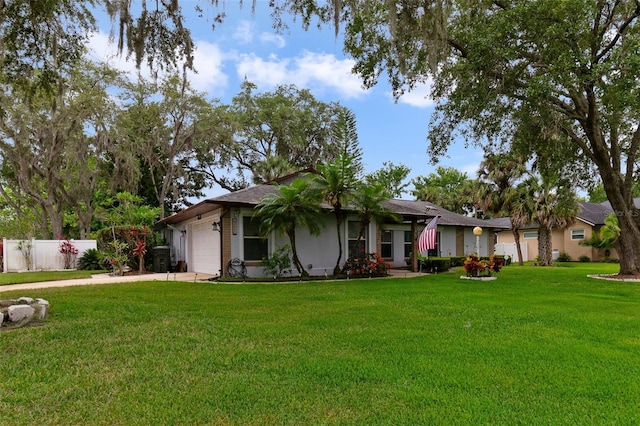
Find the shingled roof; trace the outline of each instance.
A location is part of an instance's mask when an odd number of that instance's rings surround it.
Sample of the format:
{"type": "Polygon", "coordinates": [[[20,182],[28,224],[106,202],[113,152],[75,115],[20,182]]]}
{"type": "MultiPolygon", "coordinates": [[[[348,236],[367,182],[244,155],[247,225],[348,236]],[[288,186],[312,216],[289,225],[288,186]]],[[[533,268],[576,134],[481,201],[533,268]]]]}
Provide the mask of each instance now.
{"type": "MultiPolygon", "coordinates": [[[[416,220],[420,222],[430,220],[437,215],[439,225],[497,228],[502,227],[491,222],[458,214],[442,208],[430,202],[410,200],[393,199],[383,203],[388,209],[400,215],[406,220],[416,220]]],[[[205,200],[160,221],[157,225],[175,224],[222,207],[255,207],[263,196],[277,191],[277,185],[271,184],[261,184],[205,200]]],[[[279,179],[276,183],[286,182],[298,174],[294,174],[279,179]]],[[[328,204],[323,207],[329,209],[328,204]]]]}
{"type": "MultiPolygon", "coordinates": [[[[603,225],[605,220],[613,211],[609,202],[605,201],[606,202],[599,203],[583,202],[579,203],[580,209],[576,219],[583,221],[591,226],[603,225]]],[[[501,218],[489,220],[497,225],[501,224],[507,226],[505,227],[510,228],[510,218],[501,218]]],[[[532,223],[519,228],[522,229],[534,229],[538,228],[538,223],[532,223]]],[[[634,203],[636,207],[640,207],[640,198],[635,198],[634,203]]]]}

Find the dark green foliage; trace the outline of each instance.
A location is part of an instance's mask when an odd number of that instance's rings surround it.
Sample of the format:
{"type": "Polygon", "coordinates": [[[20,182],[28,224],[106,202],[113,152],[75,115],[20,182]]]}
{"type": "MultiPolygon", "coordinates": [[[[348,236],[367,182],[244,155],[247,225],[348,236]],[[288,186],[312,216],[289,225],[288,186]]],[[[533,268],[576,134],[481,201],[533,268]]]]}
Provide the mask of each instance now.
{"type": "Polygon", "coordinates": [[[450,257],[450,266],[452,267],[456,267],[463,266],[464,262],[464,260],[467,258],[464,256],[454,256],[450,257]]]}
{"type": "Polygon", "coordinates": [[[101,270],[105,268],[101,260],[101,256],[102,257],[97,249],[87,249],[78,260],[78,269],[83,270],[101,270]]]}
{"type": "Polygon", "coordinates": [[[421,270],[429,272],[444,272],[449,270],[451,266],[451,258],[441,257],[431,257],[429,258],[425,258],[420,260],[421,264],[421,270]]]}
{"type": "Polygon", "coordinates": [[[572,260],[570,255],[569,254],[565,252],[561,252],[558,257],[557,260],[559,262],[569,262],[572,260]]]}
{"type": "Polygon", "coordinates": [[[591,261],[590,257],[586,256],[587,255],[583,255],[579,257],[579,261],[585,263],[586,263],[591,261]]]}

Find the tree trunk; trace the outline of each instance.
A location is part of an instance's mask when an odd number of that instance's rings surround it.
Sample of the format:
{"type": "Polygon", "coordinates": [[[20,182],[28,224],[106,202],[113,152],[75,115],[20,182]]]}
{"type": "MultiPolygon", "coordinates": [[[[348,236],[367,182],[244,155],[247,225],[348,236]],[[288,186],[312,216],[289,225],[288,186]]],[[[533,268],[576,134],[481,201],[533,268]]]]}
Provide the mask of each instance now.
{"type": "Polygon", "coordinates": [[[341,229],[343,221],[341,212],[335,212],[336,220],[337,231],[338,245],[338,257],[333,271],[333,275],[336,276],[340,274],[340,261],[342,257],[343,251],[342,244],[341,229]]]}
{"type": "Polygon", "coordinates": [[[600,173],[606,193],[612,208],[616,215],[620,226],[620,235],[617,241],[617,245],[616,249],[620,262],[620,269],[619,273],[625,275],[635,275],[640,273],[640,210],[635,207],[633,200],[630,194],[625,194],[623,188],[622,180],[613,175],[606,174],[601,171],[600,173]]]}
{"type": "Polygon", "coordinates": [[[524,264],[522,252],[521,247],[519,229],[515,228],[512,231],[514,237],[514,241],[516,245],[517,252],[518,258],[518,262],[519,266],[523,266],[524,264]]]}
{"type": "MultiPolygon", "coordinates": [[[[637,218],[631,217],[624,214],[618,216],[621,232],[616,245],[616,249],[620,262],[620,269],[619,273],[625,275],[635,275],[640,273],[640,234],[638,230],[637,218]]],[[[638,214],[638,209],[634,211],[638,214]]]]}
{"type": "Polygon", "coordinates": [[[304,267],[299,259],[297,252],[295,229],[290,229],[286,231],[289,238],[292,252],[292,259],[295,267],[299,274],[303,277],[308,277],[309,273],[304,269],[304,267]]]}
{"type": "Polygon", "coordinates": [[[551,228],[542,226],[538,230],[538,256],[540,260],[539,266],[551,266],[553,262],[552,259],[552,233],[551,228]]]}

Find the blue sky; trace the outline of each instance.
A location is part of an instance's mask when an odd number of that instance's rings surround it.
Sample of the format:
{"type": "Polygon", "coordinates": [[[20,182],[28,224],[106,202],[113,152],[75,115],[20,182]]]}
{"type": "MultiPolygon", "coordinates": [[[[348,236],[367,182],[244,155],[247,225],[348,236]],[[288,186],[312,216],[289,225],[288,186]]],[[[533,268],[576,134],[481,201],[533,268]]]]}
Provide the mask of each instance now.
{"type": "MultiPolygon", "coordinates": [[[[196,44],[195,65],[198,73],[190,76],[194,88],[226,103],[240,90],[240,85],[245,77],[258,86],[259,92],[273,91],[280,84],[294,84],[299,88],[308,88],[318,100],[338,102],[356,114],[359,141],[364,153],[365,171],[370,172],[382,168],[384,161],[407,165],[411,169],[410,178],[434,172],[436,166],[431,165],[427,153],[427,134],[429,120],[435,106],[428,96],[429,87],[423,86],[403,96],[396,102],[384,77],[372,89],[364,90],[360,78],[350,72],[354,62],[342,52],[342,38],[335,39],[333,27],[327,26],[320,30],[313,26],[306,32],[302,30],[299,22],[290,22],[290,31],[279,35],[272,27],[270,13],[266,0],[257,0],[255,15],[251,13],[251,2],[246,0],[243,8],[239,8],[234,1],[226,2],[225,11],[228,17],[212,31],[213,9],[205,9],[203,18],[194,13],[195,0],[181,2],[196,44]]],[[[441,156],[439,164],[454,167],[474,178],[483,154],[478,148],[465,148],[463,141],[453,145],[441,156]]],[[[90,45],[96,56],[109,61],[112,65],[135,74],[133,63],[115,55],[115,46],[108,41],[109,21],[103,20],[100,33],[92,38],[90,45]]],[[[206,192],[210,197],[225,191],[215,189],[206,192]]]]}

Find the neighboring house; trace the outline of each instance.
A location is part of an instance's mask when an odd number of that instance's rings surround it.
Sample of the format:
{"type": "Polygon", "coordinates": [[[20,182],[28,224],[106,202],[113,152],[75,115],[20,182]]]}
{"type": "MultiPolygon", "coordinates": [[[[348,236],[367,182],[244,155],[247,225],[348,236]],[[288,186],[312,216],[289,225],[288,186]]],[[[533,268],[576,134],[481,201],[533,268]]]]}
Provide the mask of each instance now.
{"type": "MultiPolygon", "coordinates": [[[[591,238],[594,233],[599,233],[607,216],[613,212],[609,202],[597,203],[581,202],[579,212],[575,222],[565,229],[552,229],[552,249],[554,258],[561,253],[568,253],[572,260],[578,260],[581,256],[585,256],[594,261],[599,261],[606,257],[617,258],[617,254],[614,249],[606,250],[583,245],[581,243],[591,238]]],[[[538,255],[538,225],[534,223],[526,226],[519,230],[521,244],[523,252],[523,261],[534,260],[538,255]]],[[[514,249],[510,246],[515,245],[512,230],[505,230],[497,233],[496,252],[511,254],[514,249]]],[[[491,221],[498,226],[509,227],[510,223],[508,218],[502,218],[491,221]]],[[[635,199],[636,205],[639,204],[640,199],[635,199]]],[[[517,261],[517,256],[513,257],[517,261]]]]}
{"type": "MultiPolygon", "coordinates": [[[[263,276],[261,260],[289,242],[287,236],[272,234],[265,241],[258,236],[259,220],[254,219],[255,207],[263,196],[276,191],[276,186],[269,184],[262,184],[200,202],[157,223],[157,227],[165,229],[165,238],[171,250],[171,262],[173,270],[185,270],[214,275],[228,275],[228,263],[236,258],[245,263],[247,276],[263,276]]],[[[423,201],[391,200],[386,203],[388,208],[402,217],[402,223],[371,223],[362,243],[367,253],[376,252],[394,267],[410,267],[415,270],[417,266],[415,251],[416,240],[426,223],[438,215],[437,248],[429,251],[429,256],[462,256],[475,251],[476,238],[473,233],[473,227],[482,226],[484,231],[480,238],[480,253],[485,256],[494,252],[495,227],[484,221],[457,214],[423,201]]],[[[311,236],[306,229],[298,229],[296,238],[300,260],[311,275],[332,274],[338,252],[337,232],[335,218],[327,207],[319,219],[323,225],[321,236],[311,236]]],[[[346,208],[347,217],[343,225],[343,256],[340,263],[345,261],[356,245],[360,223],[355,213],[350,215],[346,208]]],[[[277,184],[286,184],[299,175],[298,173],[276,180],[277,184]]]]}

